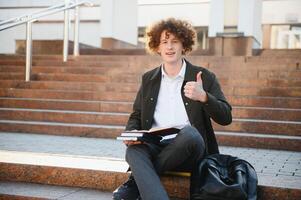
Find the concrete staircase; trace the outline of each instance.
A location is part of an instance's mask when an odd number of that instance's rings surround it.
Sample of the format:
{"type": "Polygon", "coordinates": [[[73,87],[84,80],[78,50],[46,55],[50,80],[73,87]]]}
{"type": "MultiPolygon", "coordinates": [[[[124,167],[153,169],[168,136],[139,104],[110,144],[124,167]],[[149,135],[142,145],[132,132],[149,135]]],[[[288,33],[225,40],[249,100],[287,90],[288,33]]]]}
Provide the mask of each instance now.
{"type": "MultiPolygon", "coordinates": [[[[31,137],[56,135],[72,137],[98,139],[108,141],[102,138],[114,138],[123,130],[132,107],[133,101],[138,89],[141,75],[151,67],[160,65],[160,58],[143,55],[89,55],[72,58],[68,63],[63,63],[61,56],[33,56],[32,82],[24,83],[24,57],[13,55],[0,55],[0,131],[4,134],[11,134],[18,138],[20,133],[24,135],[31,133],[31,137]]],[[[294,177],[292,183],[300,183],[301,159],[300,155],[301,147],[301,55],[300,51],[263,52],[259,56],[249,57],[229,57],[193,56],[187,57],[192,63],[206,67],[216,74],[227,98],[233,107],[233,124],[225,127],[214,124],[218,141],[221,146],[240,147],[237,151],[242,151],[247,148],[255,148],[253,154],[258,149],[265,149],[272,152],[276,155],[286,151],[297,153],[293,172],[288,177],[294,177]],[[277,152],[270,149],[285,150],[277,152]]],[[[70,167],[72,174],[65,170],[64,166],[51,167],[41,166],[37,163],[29,164],[25,162],[13,163],[9,160],[1,162],[1,179],[7,186],[17,181],[73,187],[101,189],[107,191],[111,191],[119,184],[126,179],[127,175],[124,170],[89,172],[85,167],[75,170],[70,167]],[[42,176],[45,172],[52,174],[63,174],[68,180],[53,177],[53,183],[48,176],[42,176]],[[76,181],[94,179],[88,185],[81,184],[77,185],[76,181]],[[97,178],[93,179],[92,175],[97,173],[97,178]],[[67,180],[68,184],[58,184],[67,180]],[[96,185],[98,180],[104,185],[96,185]],[[35,178],[29,177],[36,174],[35,178]],[[73,176],[77,177],[74,181],[73,176]]],[[[301,195],[301,187],[293,184],[289,187],[285,184],[275,185],[260,181],[261,185],[259,190],[261,199],[272,199],[276,197],[282,199],[298,199],[301,195]]],[[[171,196],[186,199],[188,192],[188,178],[170,176],[163,178],[167,187],[171,196]],[[176,178],[181,189],[173,188],[176,178]]],[[[124,157],[120,157],[118,161],[111,163],[115,167],[124,157]]],[[[15,147],[16,156],[21,150],[15,147]]],[[[62,153],[69,156],[71,150],[62,153]]],[[[272,174],[264,173],[261,178],[272,174]]],[[[258,166],[257,173],[262,169],[258,166]]],[[[40,145],[40,150],[46,147],[40,145]]],[[[23,155],[28,158],[33,155],[23,155]]],[[[273,176],[277,174],[274,170],[273,176]]],[[[263,161],[258,160],[254,163],[263,161]]]]}

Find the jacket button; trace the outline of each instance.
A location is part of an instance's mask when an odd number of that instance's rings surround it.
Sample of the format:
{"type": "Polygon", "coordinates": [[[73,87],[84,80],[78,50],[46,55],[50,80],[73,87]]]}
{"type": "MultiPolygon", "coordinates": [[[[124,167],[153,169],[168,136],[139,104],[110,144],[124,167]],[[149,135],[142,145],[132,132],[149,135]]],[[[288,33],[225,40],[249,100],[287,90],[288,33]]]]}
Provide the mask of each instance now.
{"type": "Polygon", "coordinates": [[[153,101],[153,98],[150,98],[151,101],[153,101]]]}
{"type": "Polygon", "coordinates": [[[188,106],[188,103],[186,101],[185,105],[188,106]]]}
{"type": "Polygon", "coordinates": [[[149,120],[146,120],[146,122],[147,124],[149,120]]]}

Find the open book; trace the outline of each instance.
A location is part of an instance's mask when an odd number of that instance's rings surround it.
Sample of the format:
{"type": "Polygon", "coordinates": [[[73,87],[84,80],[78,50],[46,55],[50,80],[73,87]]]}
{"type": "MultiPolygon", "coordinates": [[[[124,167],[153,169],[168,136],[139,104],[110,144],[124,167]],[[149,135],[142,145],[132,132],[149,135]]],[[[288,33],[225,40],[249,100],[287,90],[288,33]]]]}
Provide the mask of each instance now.
{"type": "Polygon", "coordinates": [[[153,128],[149,130],[138,130],[126,131],[122,132],[120,136],[116,138],[118,139],[116,140],[125,140],[140,141],[154,143],[159,143],[162,139],[166,139],[175,137],[176,135],[180,130],[180,129],[173,127],[164,127],[162,128],[153,128]]]}
{"type": "Polygon", "coordinates": [[[158,128],[153,128],[149,130],[137,130],[125,131],[120,135],[125,134],[129,134],[127,133],[133,134],[146,133],[156,135],[164,136],[172,134],[175,134],[179,132],[180,130],[180,129],[173,127],[160,127],[158,128]]]}

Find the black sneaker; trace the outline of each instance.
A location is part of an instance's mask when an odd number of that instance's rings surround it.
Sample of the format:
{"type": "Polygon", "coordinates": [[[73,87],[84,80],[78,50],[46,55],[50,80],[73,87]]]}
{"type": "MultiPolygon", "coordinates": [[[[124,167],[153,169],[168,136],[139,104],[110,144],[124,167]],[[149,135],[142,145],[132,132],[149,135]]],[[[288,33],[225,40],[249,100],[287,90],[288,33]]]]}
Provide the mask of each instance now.
{"type": "Polygon", "coordinates": [[[128,180],[116,189],[113,193],[112,199],[115,200],[136,200],[140,199],[139,191],[134,179],[135,178],[131,175],[130,175],[128,180]]]}

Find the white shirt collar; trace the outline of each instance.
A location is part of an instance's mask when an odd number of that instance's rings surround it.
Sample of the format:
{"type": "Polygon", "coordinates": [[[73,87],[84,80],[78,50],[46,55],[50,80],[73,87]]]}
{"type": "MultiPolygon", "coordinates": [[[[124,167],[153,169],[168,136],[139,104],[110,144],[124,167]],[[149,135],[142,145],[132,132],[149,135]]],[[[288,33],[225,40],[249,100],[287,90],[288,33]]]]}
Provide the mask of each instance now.
{"type": "Polygon", "coordinates": [[[184,79],[186,70],[186,63],[184,59],[182,59],[182,66],[180,71],[179,74],[178,74],[174,77],[172,77],[172,78],[167,75],[164,69],[163,64],[161,66],[162,78],[167,77],[172,79],[176,79],[176,78],[180,77],[184,79]]]}

